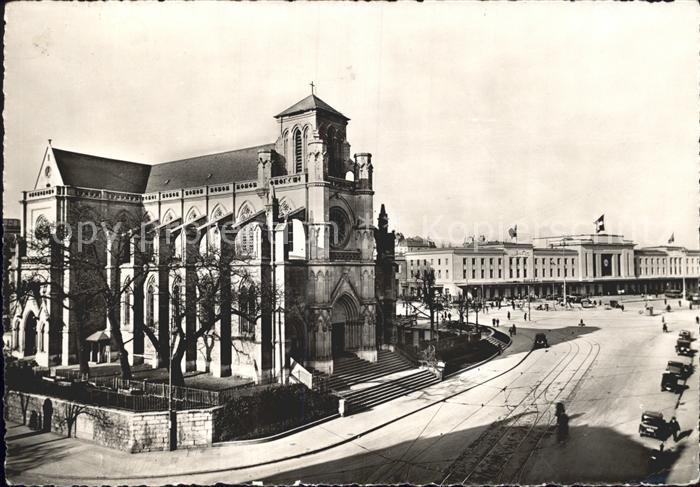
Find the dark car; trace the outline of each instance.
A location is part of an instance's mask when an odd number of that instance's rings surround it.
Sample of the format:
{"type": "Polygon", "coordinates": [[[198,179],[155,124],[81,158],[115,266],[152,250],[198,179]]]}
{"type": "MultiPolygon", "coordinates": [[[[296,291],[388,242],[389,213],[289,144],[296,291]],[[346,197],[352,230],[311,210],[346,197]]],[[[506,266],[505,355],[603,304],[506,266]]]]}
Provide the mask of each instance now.
{"type": "Polygon", "coordinates": [[[683,330],[679,331],[679,338],[690,341],[692,337],[692,335],[690,331],[686,330],[683,330]]]}
{"type": "Polygon", "coordinates": [[[692,353],[689,340],[679,338],[676,344],[675,349],[678,355],[691,355],[692,353]]]}
{"type": "Polygon", "coordinates": [[[664,419],[662,413],[650,411],[646,411],[642,413],[639,431],[640,436],[647,436],[659,439],[665,439],[668,435],[669,428],[668,424],[664,419]]]}
{"type": "Polygon", "coordinates": [[[543,333],[538,333],[535,335],[534,348],[548,348],[549,346],[546,335],[543,333]]]}
{"type": "Polygon", "coordinates": [[[679,386],[678,382],[679,376],[677,373],[667,371],[662,374],[661,387],[661,391],[677,392],[679,386]]]}
{"type": "Polygon", "coordinates": [[[692,365],[677,361],[668,361],[666,371],[667,372],[677,375],[681,379],[687,379],[691,375],[692,371],[692,365]]]}

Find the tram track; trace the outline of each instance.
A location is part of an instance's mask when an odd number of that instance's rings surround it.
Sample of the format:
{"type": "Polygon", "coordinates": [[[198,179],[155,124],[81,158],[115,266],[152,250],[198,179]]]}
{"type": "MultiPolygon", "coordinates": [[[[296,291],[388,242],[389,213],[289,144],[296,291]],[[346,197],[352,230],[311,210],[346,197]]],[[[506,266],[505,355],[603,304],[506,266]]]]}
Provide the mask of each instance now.
{"type": "MultiPolygon", "coordinates": [[[[495,428],[489,428],[458,457],[449,468],[449,472],[442,482],[454,481],[457,474],[462,479],[461,483],[497,483],[508,463],[546,415],[551,413],[550,405],[554,403],[586,363],[590,357],[594,347],[590,347],[587,354],[553,398],[547,398],[548,391],[556,384],[559,377],[567,371],[572,372],[569,368],[581,354],[581,346],[577,342],[578,338],[569,343],[569,349],[564,357],[552,367],[546,376],[534,386],[532,393],[525,396],[505,418],[497,423],[495,428]],[[548,406],[540,413],[538,402],[544,396],[548,406]],[[543,388],[540,387],[554,372],[555,374],[543,388]]],[[[584,377],[588,367],[579,378],[584,377]]]]}
{"type": "MultiPolygon", "coordinates": [[[[388,471],[380,469],[376,471],[375,475],[371,476],[367,483],[379,482],[381,480],[388,481],[404,466],[408,467],[421,466],[414,461],[428,450],[432,448],[443,439],[443,435],[435,438],[419,451],[413,453],[409,459],[404,458],[410,451],[413,446],[422,436],[425,431],[434,418],[435,414],[428,423],[423,428],[420,434],[414,438],[409,446],[403,454],[398,458],[392,460],[388,471]]],[[[507,385],[499,388],[498,392],[481,404],[482,408],[488,406],[495,400],[502,396],[504,392],[512,390],[511,386],[520,379],[519,375],[510,381],[507,385]]],[[[475,415],[480,409],[476,409],[448,431],[450,433],[461,426],[475,415]]],[[[527,366],[525,370],[521,371],[521,375],[529,370],[533,367],[542,359],[541,354],[537,359],[533,361],[527,366]]],[[[431,469],[437,472],[442,470],[431,469]]]]}
{"type": "MultiPolygon", "coordinates": [[[[102,482],[138,481],[144,480],[167,479],[182,476],[193,476],[242,471],[267,466],[287,461],[308,457],[331,450],[350,443],[357,445],[356,440],[420,412],[444,403],[458,396],[492,381],[511,372],[521,365],[530,357],[533,350],[529,350],[517,363],[507,369],[493,376],[473,384],[434,401],[356,434],[328,445],[275,459],[242,465],[194,470],[185,472],[175,472],[166,474],[103,476],[88,477],[62,474],[51,474],[53,479],[85,483],[86,479],[102,482]]],[[[454,380],[455,376],[447,380],[454,380]]]]}

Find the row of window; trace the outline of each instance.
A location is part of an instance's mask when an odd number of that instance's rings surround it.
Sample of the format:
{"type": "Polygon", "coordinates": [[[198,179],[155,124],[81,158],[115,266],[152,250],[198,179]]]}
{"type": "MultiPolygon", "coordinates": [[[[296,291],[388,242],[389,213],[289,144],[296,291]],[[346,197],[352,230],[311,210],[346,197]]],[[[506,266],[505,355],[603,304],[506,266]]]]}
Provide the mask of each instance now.
{"type": "MultiPolygon", "coordinates": [[[[237,307],[241,317],[238,321],[240,325],[239,331],[241,335],[251,336],[255,334],[255,325],[258,306],[257,301],[257,295],[255,287],[251,285],[250,287],[242,287],[239,293],[237,307]]],[[[146,292],[145,325],[152,329],[156,326],[155,313],[155,301],[156,291],[153,285],[149,285],[146,292]]],[[[133,303],[133,292],[127,292],[122,305],[121,319],[123,327],[130,328],[132,324],[132,319],[131,310],[133,303]]],[[[181,316],[184,314],[182,295],[182,285],[174,285],[173,290],[171,309],[172,317],[181,316]]],[[[201,312],[200,308],[197,313],[201,312]]]]}

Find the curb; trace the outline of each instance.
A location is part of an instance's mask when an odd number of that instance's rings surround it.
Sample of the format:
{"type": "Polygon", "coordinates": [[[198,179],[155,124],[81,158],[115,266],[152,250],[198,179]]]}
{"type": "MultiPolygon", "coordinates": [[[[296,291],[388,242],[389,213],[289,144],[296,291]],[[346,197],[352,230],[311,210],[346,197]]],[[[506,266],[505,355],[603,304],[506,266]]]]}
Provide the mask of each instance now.
{"type": "MultiPolygon", "coordinates": [[[[523,363],[533,351],[529,351],[523,358],[510,368],[478,383],[422,406],[351,436],[330,444],[311,450],[288,455],[278,458],[245,465],[238,465],[176,473],[143,475],[139,476],[133,475],[85,477],[52,474],[52,478],[63,480],[82,480],[88,478],[92,480],[121,482],[131,480],[154,479],[173,477],[185,475],[199,475],[239,471],[272,464],[284,461],[301,458],[327,451],[356,440],[362,437],[429,408],[445,402],[451,399],[489,382],[511,371],[523,363]]],[[[37,475],[44,475],[40,471],[37,475]]]]}

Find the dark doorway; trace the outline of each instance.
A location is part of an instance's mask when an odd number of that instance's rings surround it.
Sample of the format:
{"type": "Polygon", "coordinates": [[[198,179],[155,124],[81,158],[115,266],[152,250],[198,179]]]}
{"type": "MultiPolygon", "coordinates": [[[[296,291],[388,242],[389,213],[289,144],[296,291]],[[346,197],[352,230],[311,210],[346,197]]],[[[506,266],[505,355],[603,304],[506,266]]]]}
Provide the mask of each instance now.
{"type": "Polygon", "coordinates": [[[53,410],[53,406],[51,400],[47,398],[43,404],[43,416],[42,431],[47,432],[51,432],[51,427],[53,410]]]}
{"type": "Polygon", "coordinates": [[[345,349],[345,323],[332,323],[332,352],[334,357],[342,355],[345,349]]]}
{"type": "Polygon", "coordinates": [[[31,356],[36,354],[37,334],[37,319],[34,313],[30,313],[27,318],[25,324],[25,337],[24,356],[31,356]]]}

